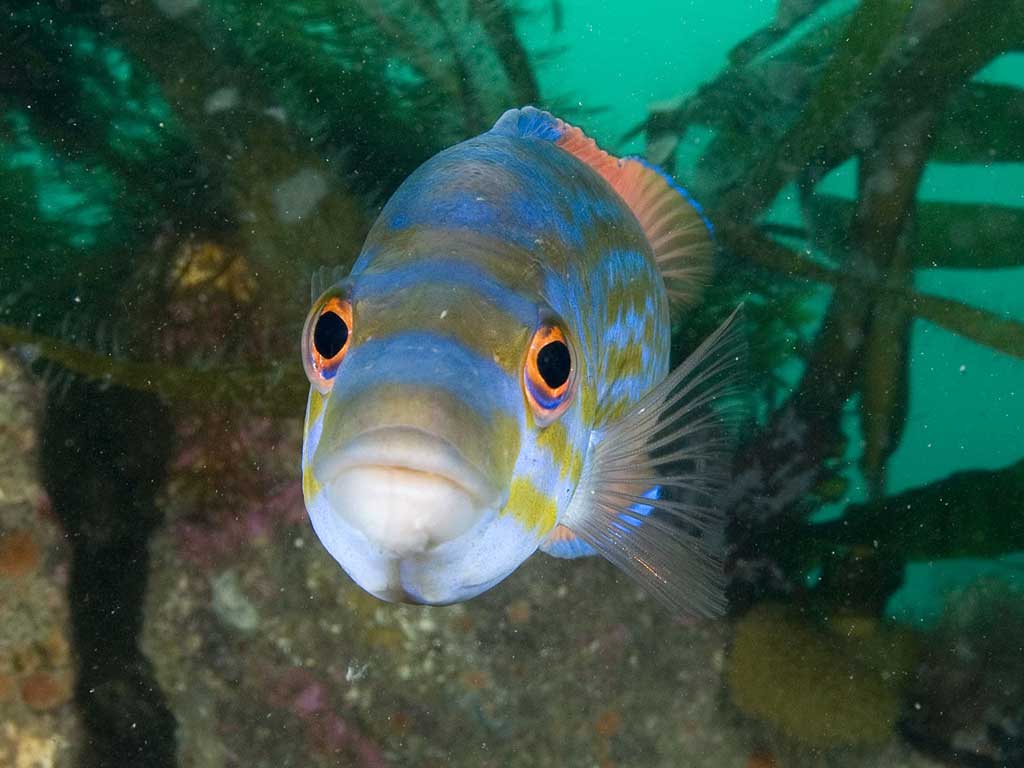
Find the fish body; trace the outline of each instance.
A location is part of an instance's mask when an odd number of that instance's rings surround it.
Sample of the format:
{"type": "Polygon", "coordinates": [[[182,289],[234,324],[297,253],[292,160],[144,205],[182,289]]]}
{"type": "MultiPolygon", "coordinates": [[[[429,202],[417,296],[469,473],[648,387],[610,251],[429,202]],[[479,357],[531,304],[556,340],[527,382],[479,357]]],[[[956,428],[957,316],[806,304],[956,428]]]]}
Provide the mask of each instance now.
{"type": "Polygon", "coordinates": [[[727,390],[739,357],[735,325],[723,327],[682,375],[668,376],[672,295],[690,300],[707,270],[710,251],[708,224],[694,203],[663,174],[637,160],[619,160],[601,151],[577,129],[537,109],[507,111],[490,131],[439,153],[411,175],[385,205],[350,273],[316,296],[303,336],[303,358],[311,383],[303,451],[303,490],[312,523],[323,544],[358,584],[385,600],[440,604],[465,600],[497,584],[539,548],[560,557],[602,553],[681,611],[713,613],[721,607],[718,528],[709,497],[724,445],[711,403],[727,390]]]}

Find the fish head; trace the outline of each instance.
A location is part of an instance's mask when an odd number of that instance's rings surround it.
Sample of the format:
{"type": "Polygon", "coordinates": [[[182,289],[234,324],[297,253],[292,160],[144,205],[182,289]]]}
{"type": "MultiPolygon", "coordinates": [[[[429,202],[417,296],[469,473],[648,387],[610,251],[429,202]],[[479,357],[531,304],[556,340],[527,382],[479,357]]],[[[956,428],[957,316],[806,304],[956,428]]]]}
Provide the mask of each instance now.
{"type": "Polygon", "coordinates": [[[559,508],[569,501],[573,472],[554,461],[544,435],[556,435],[560,446],[567,441],[567,423],[579,425],[577,343],[565,323],[539,301],[497,299],[472,281],[448,276],[404,282],[401,274],[364,272],[335,285],[314,302],[303,335],[303,359],[311,383],[303,449],[303,493],[317,536],[345,571],[368,592],[388,601],[443,604],[467,600],[501,581],[532,554],[555,526],[559,508]]]}

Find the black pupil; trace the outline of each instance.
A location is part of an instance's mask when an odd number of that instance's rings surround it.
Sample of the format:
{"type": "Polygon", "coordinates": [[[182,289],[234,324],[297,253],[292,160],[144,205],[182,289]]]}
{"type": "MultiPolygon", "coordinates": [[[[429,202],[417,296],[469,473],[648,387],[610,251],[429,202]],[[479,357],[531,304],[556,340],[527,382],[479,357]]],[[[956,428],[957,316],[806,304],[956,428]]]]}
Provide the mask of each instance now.
{"type": "Polygon", "coordinates": [[[541,348],[537,357],[537,369],[546,384],[552,389],[556,389],[565,384],[569,377],[571,369],[571,357],[567,345],[561,341],[553,341],[541,348]]]}
{"type": "Polygon", "coordinates": [[[320,356],[328,360],[336,356],[344,347],[348,338],[349,330],[344,320],[336,312],[328,311],[320,315],[314,328],[313,341],[315,349],[320,356]]]}

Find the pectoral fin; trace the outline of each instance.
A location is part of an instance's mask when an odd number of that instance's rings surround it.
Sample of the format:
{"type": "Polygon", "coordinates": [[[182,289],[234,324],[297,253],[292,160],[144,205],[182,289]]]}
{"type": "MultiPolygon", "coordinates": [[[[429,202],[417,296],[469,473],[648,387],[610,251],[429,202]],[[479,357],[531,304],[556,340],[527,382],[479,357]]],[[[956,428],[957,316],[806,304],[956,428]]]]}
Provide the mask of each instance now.
{"type": "Polygon", "coordinates": [[[746,346],[738,309],[682,364],[616,422],[594,435],[582,477],[564,520],[564,526],[586,544],[631,576],[677,613],[703,616],[720,615],[725,608],[722,562],[724,519],[715,503],[729,478],[734,429],[748,406],[745,394],[746,346]]]}

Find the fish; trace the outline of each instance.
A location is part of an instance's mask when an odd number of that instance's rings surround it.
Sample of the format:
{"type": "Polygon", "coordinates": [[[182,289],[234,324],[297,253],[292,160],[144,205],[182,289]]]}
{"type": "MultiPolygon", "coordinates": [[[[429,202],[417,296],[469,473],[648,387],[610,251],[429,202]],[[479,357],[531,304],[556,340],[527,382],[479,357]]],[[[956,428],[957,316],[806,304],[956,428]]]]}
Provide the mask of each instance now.
{"type": "Polygon", "coordinates": [[[716,616],[725,610],[721,497],[729,482],[730,454],[744,399],[745,341],[739,307],[676,368],[669,371],[672,323],[696,302],[712,268],[714,229],[701,207],[667,175],[640,158],[618,158],[602,150],[582,130],[534,107],[506,111],[490,130],[438,153],[410,175],[384,205],[348,275],[327,267],[316,275],[300,347],[309,384],[301,467],[303,495],[313,529],[327,551],[360,587],[384,601],[439,605],[465,601],[499,584],[537,551],[563,558],[602,555],[680,616],[716,616]]]}

